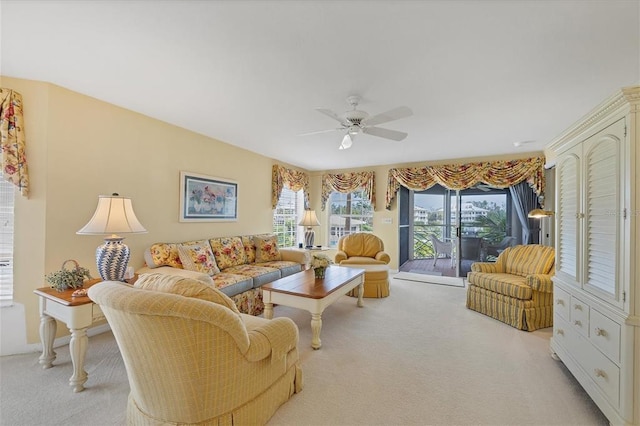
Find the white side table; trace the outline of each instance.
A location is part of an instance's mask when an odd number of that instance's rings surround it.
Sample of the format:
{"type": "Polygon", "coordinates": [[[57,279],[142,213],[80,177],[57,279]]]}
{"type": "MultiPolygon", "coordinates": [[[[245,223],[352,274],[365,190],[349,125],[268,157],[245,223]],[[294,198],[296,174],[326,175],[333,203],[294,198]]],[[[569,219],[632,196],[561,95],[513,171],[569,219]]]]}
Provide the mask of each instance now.
{"type": "MultiPolygon", "coordinates": [[[[56,319],[65,323],[71,332],[70,352],[73,368],[73,374],[68,381],[74,392],[81,392],[84,388],[84,383],[88,380],[88,375],[84,369],[84,363],[88,344],[87,329],[97,322],[105,318],[99,306],[92,302],[88,296],[80,297],[72,297],[73,289],[59,292],[49,287],[42,287],[33,291],[39,296],[40,324],[40,336],[43,348],[43,352],[38,361],[44,369],[51,368],[56,357],[53,347],[57,326],[56,319]]],[[[84,285],[85,289],[101,281],[100,279],[88,280],[84,285]]]]}

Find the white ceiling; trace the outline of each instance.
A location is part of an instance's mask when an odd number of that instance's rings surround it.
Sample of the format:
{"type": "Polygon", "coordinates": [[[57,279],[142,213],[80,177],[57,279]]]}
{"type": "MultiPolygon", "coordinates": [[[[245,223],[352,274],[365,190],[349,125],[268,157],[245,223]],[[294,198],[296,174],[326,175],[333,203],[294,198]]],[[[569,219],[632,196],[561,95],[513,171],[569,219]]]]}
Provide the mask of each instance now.
{"type": "Polygon", "coordinates": [[[544,1],[194,1],[19,1],[1,0],[1,75],[46,81],[309,170],[325,170],[537,151],[619,88],[640,83],[640,0],[544,1]],[[338,123],[314,110],[325,107],[339,113],[350,109],[345,98],[352,93],[362,95],[361,109],[373,115],[402,105],[412,108],[414,116],[379,126],[410,133],[404,141],[396,142],[359,134],[350,150],[337,150],[343,135],[337,132],[306,137],[298,134],[335,127],[338,123]],[[523,141],[535,141],[518,148],[512,144],[523,141]]]}

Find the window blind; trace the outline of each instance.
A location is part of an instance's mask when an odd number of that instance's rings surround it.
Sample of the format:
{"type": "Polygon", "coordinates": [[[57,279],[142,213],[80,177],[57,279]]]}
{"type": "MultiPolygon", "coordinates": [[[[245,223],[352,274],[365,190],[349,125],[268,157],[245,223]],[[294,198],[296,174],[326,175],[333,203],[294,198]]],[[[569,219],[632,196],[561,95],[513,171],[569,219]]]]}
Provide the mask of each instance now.
{"type": "Polygon", "coordinates": [[[13,264],[14,230],[14,204],[15,188],[13,184],[0,178],[0,306],[11,306],[13,299],[13,264]]]}

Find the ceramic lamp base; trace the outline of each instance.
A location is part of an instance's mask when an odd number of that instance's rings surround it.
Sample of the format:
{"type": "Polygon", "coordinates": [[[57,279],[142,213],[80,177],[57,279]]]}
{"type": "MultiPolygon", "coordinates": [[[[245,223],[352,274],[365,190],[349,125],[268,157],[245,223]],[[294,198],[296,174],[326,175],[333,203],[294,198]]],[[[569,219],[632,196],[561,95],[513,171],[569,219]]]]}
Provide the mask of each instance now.
{"type": "Polygon", "coordinates": [[[307,229],[305,232],[305,245],[308,249],[309,248],[313,247],[314,243],[315,232],[311,229],[307,229]]]}
{"type": "Polygon", "coordinates": [[[124,281],[124,278],[130,256],[130,251],[127,245],[122,242],[123,238],[108,238],[103,245],[99,246],[96,250],[96,261],[98,272],[103,281],[124,281]]]}

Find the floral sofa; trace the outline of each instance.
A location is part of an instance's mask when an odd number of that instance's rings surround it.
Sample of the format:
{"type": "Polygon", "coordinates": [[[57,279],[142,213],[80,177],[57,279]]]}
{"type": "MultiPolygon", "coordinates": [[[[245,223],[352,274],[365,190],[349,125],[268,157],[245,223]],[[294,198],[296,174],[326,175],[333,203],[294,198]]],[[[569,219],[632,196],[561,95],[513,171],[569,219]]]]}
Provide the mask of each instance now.
{"type": "Polygon", "coordinates": [[[552,277],[555,273],[555,252],[553,247],[538,245],[518,245],[505,249],[498,257],[496,263],[476,262],[471,265],[472,272],[467,275],[468,284],[466,307],[487,315],[521,330],[531,331],[553,326],[553,288],[552,277]]]}
{"type": "Polygon", "coordinates": [[[144,253],[146,266],[137,271],[138,274],[155,273],[174,275],[195,279],[218,289],[233,300],[240,312],[251,315],[260,315],[264,309],[261,286],[280,278],[301,271],[309,261],[309,254],[305,251],[278,248],[276,236],[265,234],[226,237],[221,237],[177,243],[154,243],[144,253]]]}

